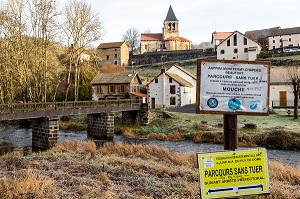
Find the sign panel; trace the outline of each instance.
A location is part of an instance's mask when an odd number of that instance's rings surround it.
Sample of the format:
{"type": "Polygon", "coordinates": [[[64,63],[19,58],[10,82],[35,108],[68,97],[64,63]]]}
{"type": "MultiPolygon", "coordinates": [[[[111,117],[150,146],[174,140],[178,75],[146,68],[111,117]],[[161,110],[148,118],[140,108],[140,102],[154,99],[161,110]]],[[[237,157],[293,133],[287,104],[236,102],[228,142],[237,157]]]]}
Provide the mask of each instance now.
{"type": "Polygon", "coordinates": [[[269,111],[269,72],[270,62],[238,61],[212,60],[198,60],[197,91],[197,113],[220,113],[241,114],[264,115],[268,115],[269,111]]]}
{"type": "Polygon", "coordinates": [[[205,199],[206,198],[239,197],[240,196],[262,194],[269,194],[269,178],[268,171],[267,154],[265,148],[257,148],[246,150],[228,151],[214,153],[202,154],[198,153],[197,156],[200,174],[201,197],[205,199]]]}

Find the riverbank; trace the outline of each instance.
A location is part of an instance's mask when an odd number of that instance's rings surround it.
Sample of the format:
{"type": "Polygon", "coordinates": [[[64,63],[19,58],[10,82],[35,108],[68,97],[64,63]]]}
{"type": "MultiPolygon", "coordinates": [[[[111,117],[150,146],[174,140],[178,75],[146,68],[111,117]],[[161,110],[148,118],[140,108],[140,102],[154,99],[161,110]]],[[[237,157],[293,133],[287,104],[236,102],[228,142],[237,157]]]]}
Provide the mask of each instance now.
{"type": "MultiPolygon", "coordinates": [[[[115,115],[115,134],[120,134],[128,138],[143,138],[174,141],[185,140],[190,140],[196,143],[210,143],[223,144],[223,115],[217,115],[170,112],[164,112],[168,115],[167,119],[161,119],[155,120],[146,126],[129,125],[122,125],[121,119],[119,115],[115,115]]],[[[268,116],[248,116],[238,115],[238,138],[239,146],[260,146],[272,149],[291,150],[300,150],[300,124],[299,120],[294,120],[292,116],[288,115],[285,111],[278,111],[268,116]]],[[[65,117],[60,120],[60,129],[62,130],[83,131],[87,129],[87,120],[86,116],[75,116],[73,117],[65,117]]]]}
{"type": "MultiPolygon", "coordinates": [[[[89,141],[82,142],[74,141],[67,141],[46,152],[37,153],[24,157],[10,154],[0,157],[0,198],[117,198],[199,198],[199,177],[195,153],[184,153],[172,152],[167,149],[152,145],[142,145],[115,143],[109,142],[98,148],[93,142],[89,141]]],[[[269,162],[270,184],[271,193],[270,198],[298,198],[300,195],[300,167],[293,168],[278,162],[269,162]]],[[[264,196],[255,198],[266,198],[264,196]]]]}
{"type": "MultiPolygon", "coordinates": [[[[146,126],[125,126],[120,124],[120,121],[116,120],[117,126],[116,124],[115,132],[121,134],[126,137],[131,137],[144,138],[175,141],[182,140],[190,140],[196,143],[212,143],[223,144],[223,115],[209,115],[186,113],[165,112],[169,115],[168,119],[155,120],[146,126]]],[[[268,116],[238,116],[238,138],[239,146],[260,146],[273,149],[292,150],[300,150],[300,122],[294,119],[285,112],[282,111],[268,116]]]]}

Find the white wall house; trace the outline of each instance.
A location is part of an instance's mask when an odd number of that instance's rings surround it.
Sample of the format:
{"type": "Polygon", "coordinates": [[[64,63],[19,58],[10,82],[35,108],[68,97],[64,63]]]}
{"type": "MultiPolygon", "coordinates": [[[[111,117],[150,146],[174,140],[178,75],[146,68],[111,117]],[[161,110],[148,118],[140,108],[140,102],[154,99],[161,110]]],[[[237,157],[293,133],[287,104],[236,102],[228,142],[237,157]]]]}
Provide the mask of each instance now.
{"type": "Polygon", "coordinates": [[[293,93],[292,86],[288,77],[288,68],[285,68],[278,67],[274,68],[270,68],[270,106],[272,106],[272,102],[275,107],[281,107],[292,106],[293,104],[294,97],[293,93]]]}
{"type": "Polygon", "coordinates": [[[150,108],[169,107],[173,107],[184,106],[184,105],[196,103],[196,77],[181,67],[174,65],[167,69],[161,69],[161,73],[148,83],[148,103],[150,108]]]}
{"type": "Polygon", "coordinates": [[[257,54],[259,54],[261,49],[260,45],[256,42],[248,38],[243,34],[237,31],[233,32],[233,33],[217,46],[217,59],[234,60],[249,60],[251,61],[256,60],[257,54]]]}
{"type": "Polygon", "coordinates": [[[272,31],[272,33],[268,38],[268,50],[273,50],[278,48],[289,47],[300,47],[300,27],[294,27],[296,28],[279,29],[272,31]]]}

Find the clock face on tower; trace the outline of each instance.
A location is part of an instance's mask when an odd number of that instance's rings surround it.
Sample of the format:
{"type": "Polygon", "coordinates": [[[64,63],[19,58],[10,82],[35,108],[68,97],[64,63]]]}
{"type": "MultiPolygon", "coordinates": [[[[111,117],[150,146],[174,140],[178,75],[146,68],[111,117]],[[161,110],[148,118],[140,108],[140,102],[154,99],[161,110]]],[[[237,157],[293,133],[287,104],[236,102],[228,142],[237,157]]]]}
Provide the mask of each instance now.
{"type": "Polygon", "coordinates": [[[211,108],[216,108],[218,105],[218,100],[215,98],[209,98],[207,102],[207,105],[211,108]]]}

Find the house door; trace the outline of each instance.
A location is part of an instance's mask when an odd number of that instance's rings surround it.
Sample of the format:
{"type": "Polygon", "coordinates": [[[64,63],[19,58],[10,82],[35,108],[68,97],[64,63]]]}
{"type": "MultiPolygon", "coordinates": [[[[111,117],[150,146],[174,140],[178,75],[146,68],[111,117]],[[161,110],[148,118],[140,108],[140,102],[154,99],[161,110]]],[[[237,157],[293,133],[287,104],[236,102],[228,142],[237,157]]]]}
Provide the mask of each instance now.
{"type": "Polygon", "coordinates": [[[279,94],[279,105],[282,107],[286,107],[287,105],[287,92],[285,91],[280,91],[279,94]]]}
{"type": "Polygon", "coordinates": [[[151,108],[154,109],[155,109],[155,98],[151,98],[151,108]]]}

